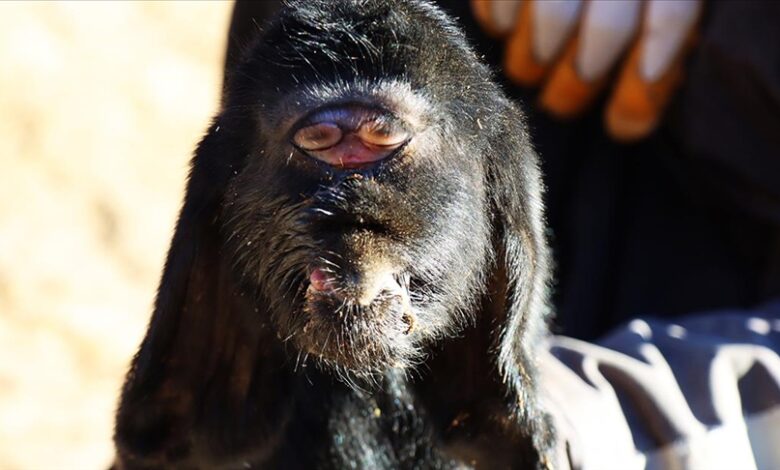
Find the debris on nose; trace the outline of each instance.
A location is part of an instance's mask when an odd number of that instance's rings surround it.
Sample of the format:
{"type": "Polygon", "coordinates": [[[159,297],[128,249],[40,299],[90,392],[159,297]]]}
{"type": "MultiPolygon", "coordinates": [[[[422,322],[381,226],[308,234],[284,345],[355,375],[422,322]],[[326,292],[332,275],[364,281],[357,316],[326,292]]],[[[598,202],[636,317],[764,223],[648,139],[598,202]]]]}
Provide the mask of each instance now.
{"type": "Polygon", "coordinates": [[[411,314],[407,312],[408,313],[404,313],[401,319],[402,321],[406,326],[407,327],[403,334],[407,335],[409,334],[414,330],[415,324],[415,317],[411,314]]]}

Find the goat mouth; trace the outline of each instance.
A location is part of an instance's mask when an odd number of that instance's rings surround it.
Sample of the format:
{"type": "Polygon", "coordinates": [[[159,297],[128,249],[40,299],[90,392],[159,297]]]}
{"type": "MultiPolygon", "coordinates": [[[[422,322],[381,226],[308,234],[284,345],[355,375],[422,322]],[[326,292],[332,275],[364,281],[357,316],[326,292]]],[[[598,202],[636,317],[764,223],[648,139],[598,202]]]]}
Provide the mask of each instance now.
{"type": "Polygon", "coordinates": [[[346,283],[327,268],[315,267],[309,270],[309,282],[305,294],[304,309],[308,315],[319,315],[323,321],[340,323],[349,328],[355,321],[383,322],[392,316],[404,325],[403,334],[409,334],[414,330],[415,318],[411,305],[407,283],[397,281],[396,276],[387,273],[375,277],[372,283],[346,283]]]}
{"type": "Polygon", "coordinates": [[[310,271],[309,284],[304,297],[302,329],[295,336],[298,346],[308,353],[328,364],[354,371],[374,371],[388,367],[405,366],[408,358],[414,355],[414,339],[418,324],[416,315],[410,304],[408,290],[396,281],[386,281],[376,293],[363,298],[326,271],[316,268],[310,271]]]}

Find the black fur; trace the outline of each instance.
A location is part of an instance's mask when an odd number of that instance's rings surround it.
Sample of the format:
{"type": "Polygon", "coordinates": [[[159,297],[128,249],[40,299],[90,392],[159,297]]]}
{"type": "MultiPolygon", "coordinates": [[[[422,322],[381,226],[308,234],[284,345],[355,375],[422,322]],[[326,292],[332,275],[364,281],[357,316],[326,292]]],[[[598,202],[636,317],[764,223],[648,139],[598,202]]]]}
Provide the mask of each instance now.
{"type": "Polygon", "coordinates": [[[185,199],[164,272],[148,333],[127,377],[116,421],[117,468],[530,468],[547,467],[553,435],[536,399],[534,353],[545,332],[548,255],[545,242],[539,170],[520,111],[500,91],[451,21],[429,4],[418,1],[302,1],[283,8],[229,78],[221,111],[196,151],[185,199]],[[398,153],[369,168],[345,170],[330,167],[301,153],[289,143],[296,124],[313,110],[345,103],[385,110],[404,122],[414,137],[398,153]],[[393,296],[380,297],[368,306],[309,297],[307,272],[314,264],[325,267],[345,286],[375,264],[388,265],[410,301],[410,321],[393,296]]]}

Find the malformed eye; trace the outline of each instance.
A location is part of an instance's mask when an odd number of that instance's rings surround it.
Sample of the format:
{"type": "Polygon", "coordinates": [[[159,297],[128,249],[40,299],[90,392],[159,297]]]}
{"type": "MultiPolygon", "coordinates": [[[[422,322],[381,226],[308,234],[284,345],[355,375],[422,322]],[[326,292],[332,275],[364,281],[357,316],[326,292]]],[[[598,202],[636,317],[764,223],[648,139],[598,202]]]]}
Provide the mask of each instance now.
{"type": "Polygon", "coordinates": [[[357,134],[363,142],[380,147],[395,147],[399,146],[406,141],[409,137],[407,132],[395,126],[383,124],[374,125],[370,124],[361,126],[357,134]]]}
{"type": "Polygon", "coordinates": [[[315,151],[329,148],[337,144],[342,140],[343,134],[342,130],[335,123],[329,122],[322,122],[299,129],[293,137],[294,144],[304,150],[315,151]]]}
{"type": "Polygon", "coordinates": [[[311,115],[295,130],[291,139],[293,144],[302,151],[304,155],[336,168],[356,168],[365,167],[392,156],[410,140],[411,136],[404,123],[397,117],[388,111],[355,105],[325,108],[311,115]]]}

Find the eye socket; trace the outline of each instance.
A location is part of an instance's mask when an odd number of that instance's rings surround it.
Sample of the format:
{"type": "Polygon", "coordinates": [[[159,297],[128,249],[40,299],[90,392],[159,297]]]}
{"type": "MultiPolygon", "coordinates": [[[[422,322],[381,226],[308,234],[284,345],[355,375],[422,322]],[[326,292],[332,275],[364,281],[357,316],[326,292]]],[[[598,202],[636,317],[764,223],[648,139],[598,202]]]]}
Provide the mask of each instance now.
{"type": "Polygon", "coordinates": [[[314,151],[327,149],[339,143],[343,137],[343,132],[336,123],[328,122],[323,122],[304,127],[296,131],[293,137],[294,144],[305,150],[314,151]]]}

